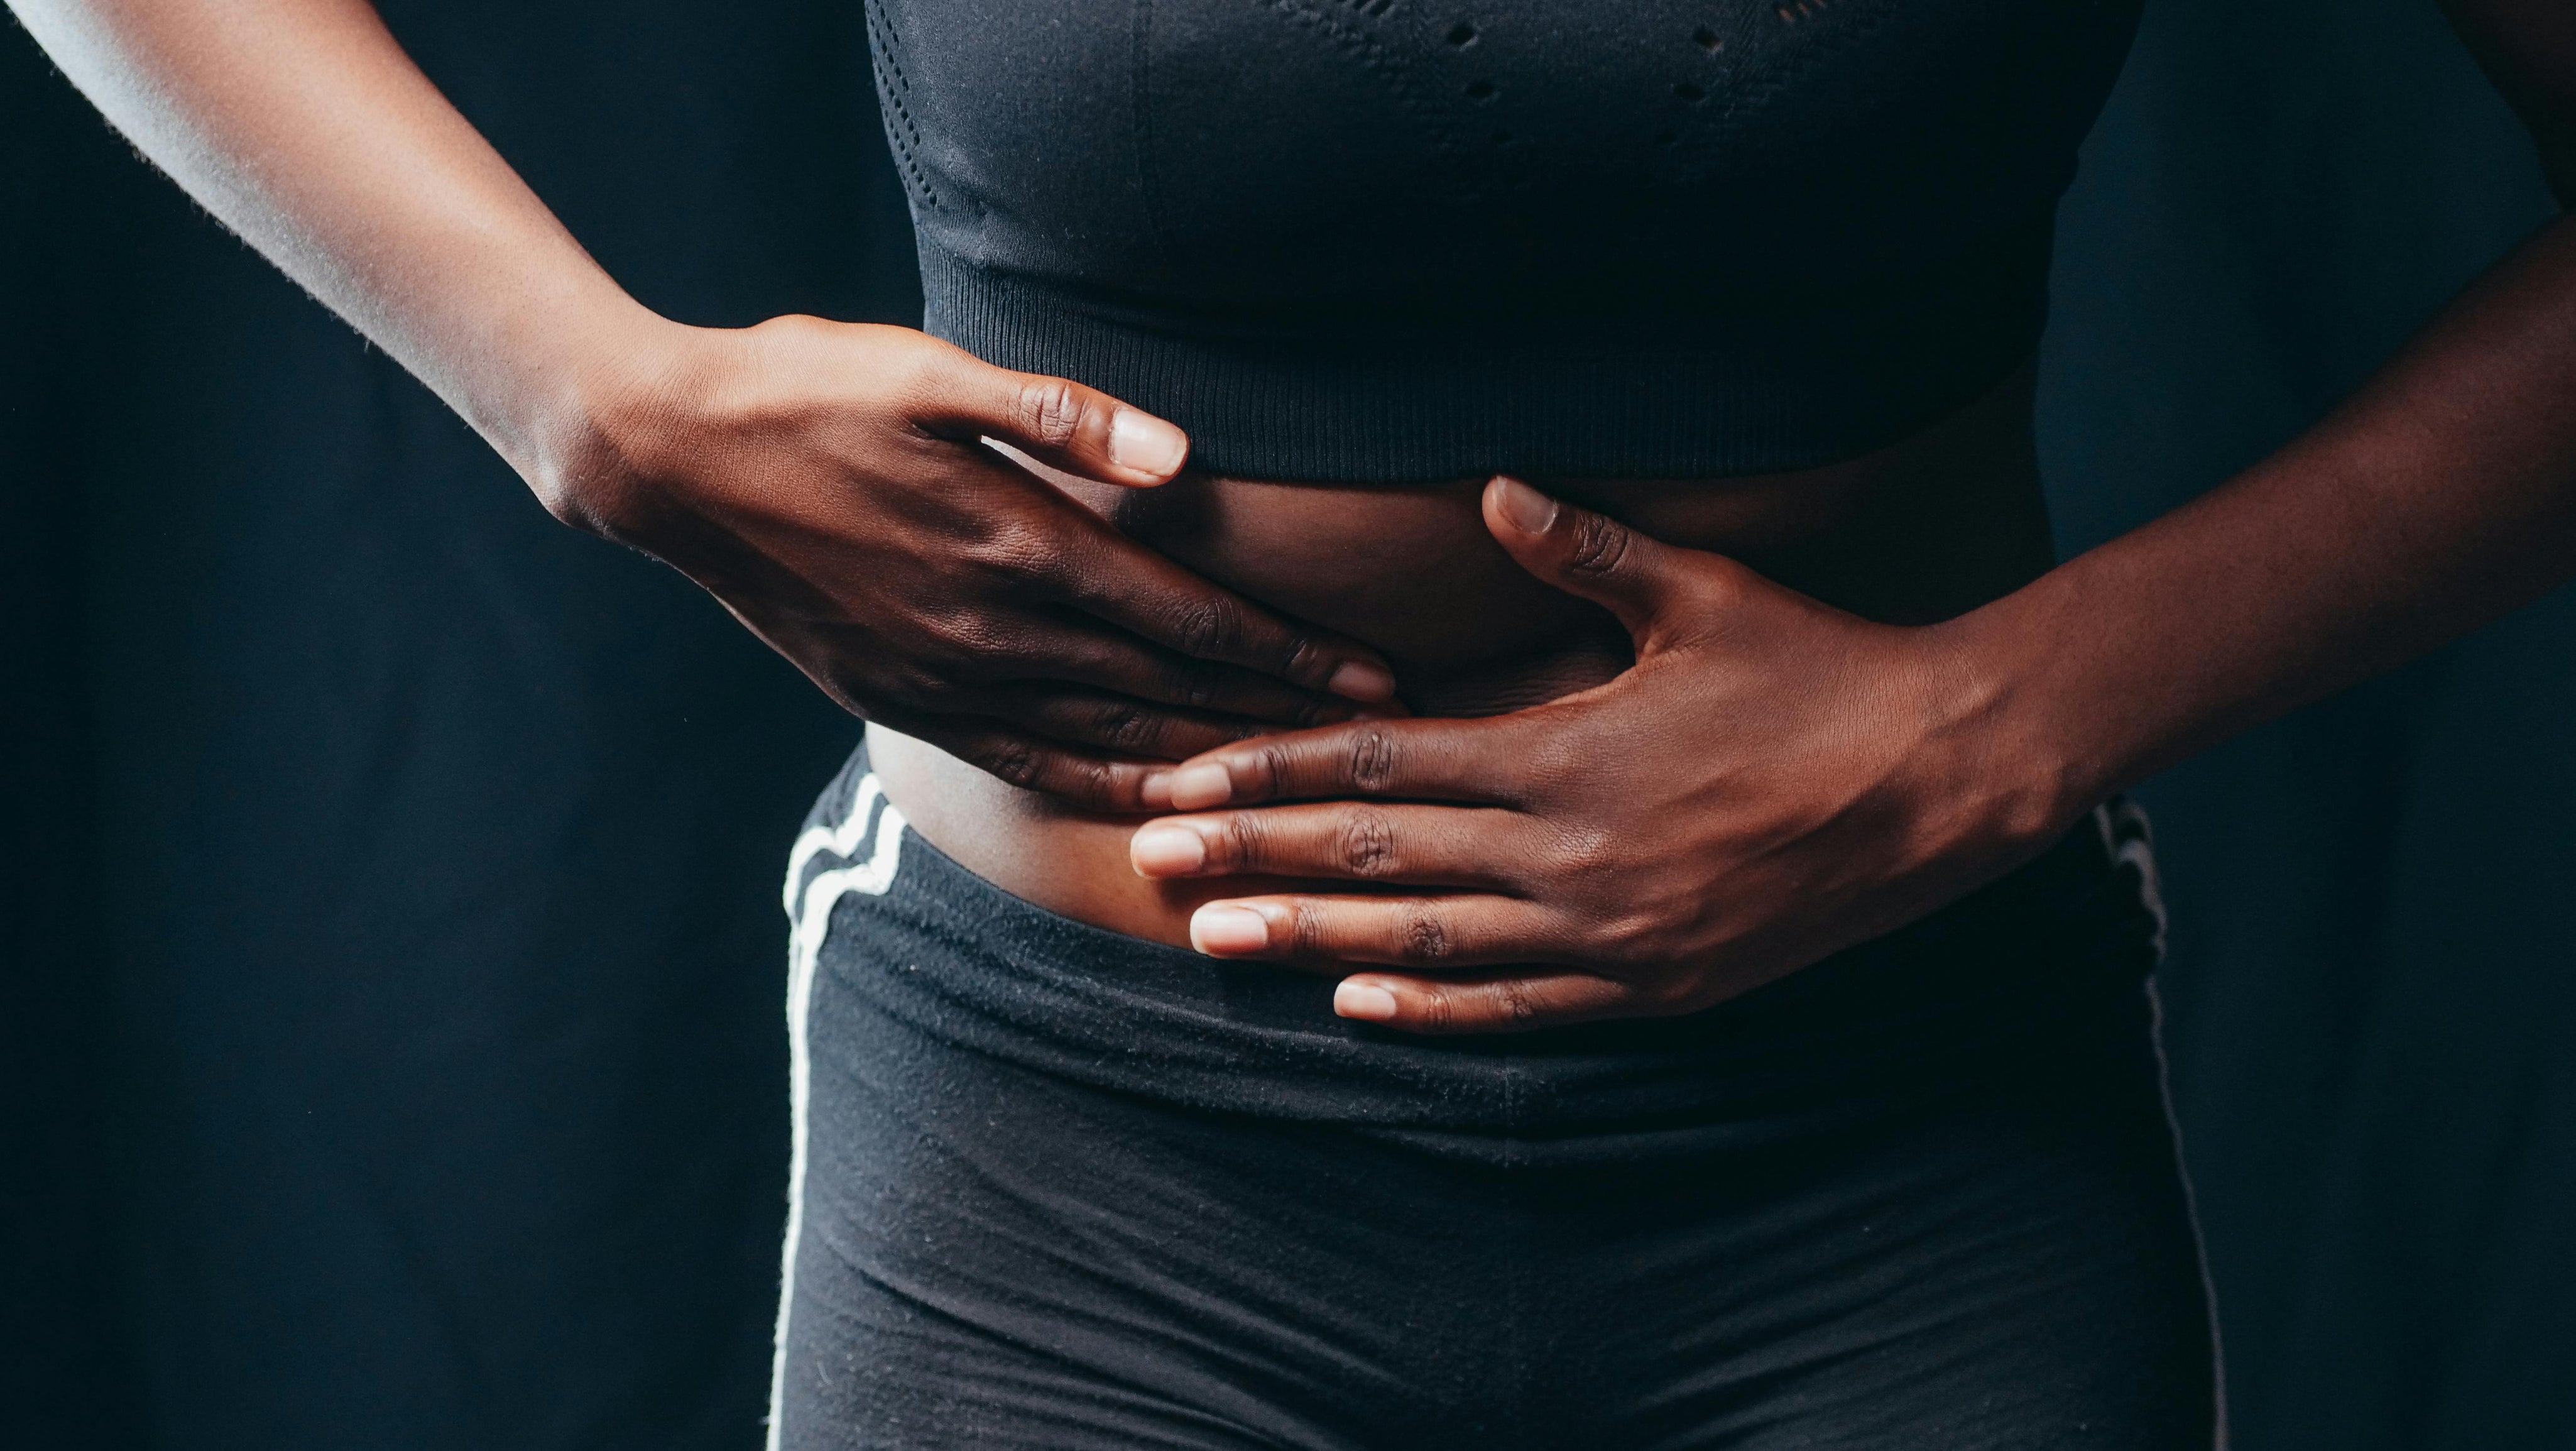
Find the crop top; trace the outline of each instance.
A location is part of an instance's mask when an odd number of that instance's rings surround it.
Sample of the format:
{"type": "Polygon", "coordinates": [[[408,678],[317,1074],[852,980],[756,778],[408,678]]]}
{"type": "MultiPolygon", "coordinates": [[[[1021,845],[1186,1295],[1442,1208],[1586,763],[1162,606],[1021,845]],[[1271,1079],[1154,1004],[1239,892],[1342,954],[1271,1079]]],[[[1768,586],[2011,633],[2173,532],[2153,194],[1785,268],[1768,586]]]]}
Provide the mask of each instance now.
{"type": "Polygon", "coordinates": [[[1198,467],[1260,478],[1395,481],[1488,473],[1692,478],[1812,467],[1883,447],[1967,404],[2028,360],[2043,324],[2054,209],[2131,42],[2141,0],[866,0],[882,113],[916,224],[929,330],[995,364],[1083,380],[1187,428],[1198,467]]]}

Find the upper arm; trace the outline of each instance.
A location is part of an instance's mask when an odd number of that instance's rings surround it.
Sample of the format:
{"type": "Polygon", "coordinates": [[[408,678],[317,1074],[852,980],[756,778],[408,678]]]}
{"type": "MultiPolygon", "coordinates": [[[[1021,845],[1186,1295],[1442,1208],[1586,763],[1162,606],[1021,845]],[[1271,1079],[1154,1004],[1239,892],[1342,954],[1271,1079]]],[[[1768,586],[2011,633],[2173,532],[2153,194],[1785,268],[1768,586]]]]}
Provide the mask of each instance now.
{"type": "Polygon", "coordinates": [[[2576,208],[2576,5],[2567,0],[2440,0],[2457,32],[2535,137],[2548,178],[2563,207],[2576,208]]]}

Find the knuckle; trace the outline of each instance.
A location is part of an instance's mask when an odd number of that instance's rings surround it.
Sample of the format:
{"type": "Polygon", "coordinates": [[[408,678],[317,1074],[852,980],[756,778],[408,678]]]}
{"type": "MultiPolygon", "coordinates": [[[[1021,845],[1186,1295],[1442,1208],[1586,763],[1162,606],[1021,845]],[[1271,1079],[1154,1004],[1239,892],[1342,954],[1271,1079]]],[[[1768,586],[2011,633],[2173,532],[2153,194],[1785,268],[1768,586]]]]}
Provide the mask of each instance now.
{"type": "Polygon", "coordinates": [[[953,412],[961,400],[980,396],[984,390],[973,370],[986,366],[920,334],[898,337],[891,346],[876,338],[867,363],[874,376],[882,379],[886,394],[900,413],[913,417],[953,412]]]}
{"type": "Polygon", "coordinates": [[[1188,602],[1177,609],[1170,622],[1171,635],[1176,647],[1189,654],[1203,657],[1223,653],[1235,647],[1242,634],[1243,623],[1240,611],[1231,600],[1221,596],[1210,596],[1188,602]]]}
{"type": "Polygon", "coordinates": [[[1001,632],[980,619],[962,618],[945,625],[932,649],[927,652],[927,664],[937,672],[940,686],[946,690],[991,686],[1010,675],[1009,662],[1016,653],[1001,632]]]}
{"type": "Polygon", "coordinates": [[[1055,449],[1071,446],[1078,439],[1088,407],[1082,391],[1063,379],[1039,378],[1023,381],[1012,404],[1012,421],[1028,440],[1055,449]]]}
{"type": "Polygon", "coordinates": [[[772,316],[753,325],[746,331],[766,339],[782,339],[810,341],[827,332],[830,326],[822,319],[810,314],[796,313],[785,313],[772,316]]]}
{"type": "MultiPolygon", "coordinates": [[[[891,361],[883,374],[888,393],[902,414],[908,416],[930,415],[955,398],[956,376],[943,360],[934,356],[908,354],[891,361]]],[[[926,441],[937,438],[926,422],[915,422],[911,432],[926,441]]]]}
{"type": "Polygon", "coordinates": [[[1109,762],[1084,758],[1075,758],[1064,763],[1063,779],[1056,788],[1057,794],[1088,802],[1103,803],[1113,801],[1118,793],[1118,774],[1109,762]]]}
{"type": "Polygon", "coordinates": [[[1449,958],[1454,950],[1453,938],[1436,910],[1419,903],[1407,906],[1399,917],[1396,950],[1405,963],[1418,966],[1435,966],[1449,958]]]}
{"type": "Polygon", "coordinates": [[[978,762],[986,771],[1010,785],[1023,789],[1035,789],[1042,772],[1042,763],[1038,752],[1029,742],[1013,739],[1004,739],[989,743],[980,754],[978,762]]]}
{"type": "MultiPolygon", "coordinates": [[[[897,711],[921,711],[944,712],[959,693],[956,682],[946,674],[908,665],[890,678],[882,678],[871,683],[866,697],[872,705],[897,711]]],[[[855,685],[851,687],[853,695],[858,693],[855,685]]]]}
{"type": "Polygon", "coordinates": [[[1385,789],[1395,776],[1396,745],[1393,736],[1385,730],[1373,727],[1356,731],[1349,740],[1346,764],[1346,779],[1352,787],[1366,791],[1385,789]]]}
{"type": "Polygon", "coordinates": [[[1749,601],[1750,596],[1749,573],[1726,560],[1690,570],[1686,585],[1690,601],[1704,613],[1730,614],[1749,601]]]}
{"type": "Polygon", "coordinates": [[[1456,994],[1449,988],[1433,987],[1420,992],[1418,1011],[1422,1026],[1428,1031],[1443,1032],[1450,1030],[1456,1022],[1456,994]]]}
{"type": "Polygon", "coordinates": [[[1269,666],[1283,678],[1302,683],[1321,684],[1326,675],[1322,643],[1309,632],[1291,627],[1265,650],[1269,666]]]}
{"type": "Polygon", "coordinates": [[[1290,907],[1288,914],[1290,921],[1289,942],[1292,955],[1302,959],[1314,959],[1328,956],[1325,911],[1311,905],[1297,904],[1290,907]]]}
{"type": "Polygon", "coordinates": [[[1040,577],[1050,574],[1059,554],[1055,541],[1034,521],[1019,517],[986,518],[962,551],[967,560],[989,574],[1013,578],[1040,577]]]}
{"type": "Polygon", "coordinates": [[[984,565],[984,570],[1016,580],[1037,580],[1054,574],[1064,552],[1049,531],[1031,518],[996,518],[974,545],[974,562],[984,565]]]}
{"type": "MultiPolygon", "coordinates": [[[[1235,868],[1260,867],[1269,861],[1267,829],[1258,813],[1236,813],[1226,818],[1222,829],[1211,843],[1211,854],[1222,858],[1222,864],[1235,868]]],[[[1306,914],[1299,913],[1301,922],[1306,914]]]]}
{"type": "Polygon", "coordinates": [[[1345,814],[1337,833],[1336,852],[1341,867],[1351,876],[1363,878],[1379,878],[1393,874],[1397,868],[1397,851],[1393,822],[1383,812],[1356,808],[1345,814]]]}
{"type": "Polygon", "coordinates": [[[1094,708],[1089,733],[1098,742],[1117,750],[1141,754],[1159,744],[1162,737],[1163,718],[1141,704],[1121,701],[1103,702],[1094,708]]]}
{"type": "Polygon", "coordinates": [[[1309,729],[1322,726],[1342,723],[1350,718],[1350,711],[1346,703],[1330,700],[1310,700],[1298,705],[1295,715],[1295,723],[1298,729],[1309,729]]]}
{"type": "Polygon", "coordinates": [[[1615,843],[1610,833],[1596,828],[1568,828],[1561,832],[1552,855],[1555,875],[1592,881],[1615,872],[1617,859],[1615,843]]]}
{"type": "Polygon", "coordinates": [[[1210,710],[1217,704],[1223,693],[1222,678],[1214,672],[1189,665],[1173,665],[1164,682],[1165,693],[1175,702],[1196,710],[1210,710]]]}
{"type": "Polygon", "coordinates": [[[1541,1007],[1525,980],[1514,978],[1505,978],[1494,984],[1494,995],[1502,1018],[1513,1025],[1526,1025],[1535,1021],[1541,1014],[1541,1007]]]}
{"type": "Polygon", "coordinates": [[[1007,646],[1006,632],[992,616],[980,608],[961,607],[942,610],[928,621],[941,654],[962,660],[1002,652],[1007,646]]]}
{"type": "MultiPolygon", "coordinates": [[[[1291,773],[1295,759],[1291,748],[1275,737],[1264,737],[1257,742],[1244,764],[1253,791],[1263,796],[1276,794],[1287,787],[1293,779],[1291,773]]],[[[1238,790],[1243,789],[1244,778],[1238,778],[1238,790]]]]}
{"type": "Polygon", "coordinates": [[[1652,913],[1641,910],[1631,910],[1609,917],[1598,933],[1598,957],[1614,965],[1630,969],[1644,969],[1670,960],[1675,954],[1669,926],[1652,913]]]}
{"type": "Polygon", "coordinates": [[[1585,733],[1557,730],[1522,732],[1514,738],[1505,785],[1514,800],[1528,802],[1559,800],[1589,788],[1597,791],[1604,765],[1597,741],[1585,733]]]}
{"type": "Polygon", "coordinates": [[[1569,545],[1567,567],[1574,572],[1592,575],[1605,575],[1616,571],[1629,549],[1631,536],[1625,527],[1600,514],[1584,511],[1579,517],[1569,545]]]}

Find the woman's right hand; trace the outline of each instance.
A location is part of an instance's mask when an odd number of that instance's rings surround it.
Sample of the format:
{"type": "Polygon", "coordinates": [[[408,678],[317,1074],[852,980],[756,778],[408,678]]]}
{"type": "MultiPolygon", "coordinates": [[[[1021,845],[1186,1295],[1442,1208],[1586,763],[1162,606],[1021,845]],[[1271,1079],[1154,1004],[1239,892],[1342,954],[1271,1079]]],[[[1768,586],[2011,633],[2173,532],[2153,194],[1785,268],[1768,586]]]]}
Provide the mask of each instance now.
{"type": "Polygon", "coordinates": [[[1144,547],[981,440],[997,439],[1060,471],[1118,486],[1156,487],[1180,471],[1188,444],[1180,428],[1074,382],[1001,370],[912,329],[786,317],[734,332],[661,323],[588,389],[568,438],[531,472],[556,518],[647,552],[683,571],[853,713],[933,744],[1012,783],[1103,811],[1143,811],[1139,788],[1151,760],[1175,761],[1245,736],[1348,719],[1354,706],[1390,700],[1393,676],[1365,646],[1277,616],[1144,547]]]}

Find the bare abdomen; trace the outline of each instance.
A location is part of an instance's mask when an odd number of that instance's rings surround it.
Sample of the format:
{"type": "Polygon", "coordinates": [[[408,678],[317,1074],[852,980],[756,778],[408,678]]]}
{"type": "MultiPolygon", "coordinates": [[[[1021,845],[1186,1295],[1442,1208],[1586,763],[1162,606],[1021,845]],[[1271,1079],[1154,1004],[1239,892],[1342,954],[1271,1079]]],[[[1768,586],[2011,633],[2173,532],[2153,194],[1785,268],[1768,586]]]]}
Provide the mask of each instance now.
{"type": "MultiPolygon", "coordinates": [[[[1477,505],[1484,479],[1381,485],[1287,483],[1186,476],[1158,490],[1134,492],[1064,480],[1065,488],[1128,532],[1205,575],[1285,613],[1366,641],[1388,655],[1404,702],[1419,715],[1495,715],[1608,681],[1628,663],[1628,640],[1604,612],[1529,577],[1487,535],[1477,505]]],[[[2015,588],[2047,569],[2053,556],[2031,448],[2029,383],[2023,376],[1953,419],[1878,455],[1801,473],[1716,481],[1531,481],[1565,498],[1602,510],[1665,542],[1732,555],[1785,585],[1868,618],[1909,623],[1951,618],[2015,588]]],[[[1140,937],[1185,944],[1188,913],[1203,900],[1266,889],[1254,879],[1152,885],[1134,875],[1125,854],[1134,819],[1091,817],[1006,785],[932,747],[872,725],[870,755],[887,795],[924,839],[1009,892],[1075,918],[1140,937]]]]}

